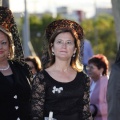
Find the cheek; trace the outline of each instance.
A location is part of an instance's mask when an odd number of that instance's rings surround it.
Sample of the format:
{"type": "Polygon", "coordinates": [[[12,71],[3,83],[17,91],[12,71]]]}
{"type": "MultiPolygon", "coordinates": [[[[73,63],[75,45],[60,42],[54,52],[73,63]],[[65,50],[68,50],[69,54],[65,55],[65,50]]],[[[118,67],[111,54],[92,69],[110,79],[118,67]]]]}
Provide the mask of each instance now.
{"type": "Polygon", "coordinates": [[[61,46],[57,45],[58,46],[54,45],[52,48],[52,50],[53,52],[58,51],[61,49],[61,46]]]}
{"type": "Polygon", "coordinates": [[[93,75],[96,76],[100,75],[99,74],[99,73],[96,69],[94,72],[93,70],[93,75]]]}
{"type": "Polygon", "coordinates": [[[70,52],[71,51],[75,53],[76,52],[76,48],[74,47],[69,47],[67,48],[70,52]]]}
{"type": "Polygon", "coordinates": [[[7,46],[5,47],[5,51],[9,53],[10,52],[10,48],[11,47],[7,46]]]}
{"type": "Polygon", "coordinates": [[[93,76],[96,75],[97,75],[97,71],[95,70],[88,70],[89,75],[93,76]]]}

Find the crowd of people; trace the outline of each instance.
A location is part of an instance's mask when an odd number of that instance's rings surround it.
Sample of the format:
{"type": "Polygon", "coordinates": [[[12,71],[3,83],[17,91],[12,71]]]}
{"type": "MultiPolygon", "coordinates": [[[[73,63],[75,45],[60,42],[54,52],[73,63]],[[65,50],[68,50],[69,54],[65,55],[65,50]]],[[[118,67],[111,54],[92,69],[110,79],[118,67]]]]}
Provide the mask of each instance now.
{"type": "Polygon", "coordinates": [[[40,57],[36,56],[30,56],[24,57],[21,41],[15,21],[11,10],[6,7],[0,6],[0,91],[1,95],[0,100],[0,120],[120,120],[120,110],[119,106],[120,102],[120,94],[119,71],[120,67],[119,63],[120,59],[120,50],[119,50],[109,78],[108,72],[109,68],[109,62],[106,56],[102,54],[98,54],[94,55],[90,41],[84,38],[84,34],[83,29],[79,24],[73,21],[65,19],[62,19],[51,22],[46,28],[45,33],[45,41],[49,44],[45,48],[46,54],[44,51],[44,61],[41,61],[40,57]]]}

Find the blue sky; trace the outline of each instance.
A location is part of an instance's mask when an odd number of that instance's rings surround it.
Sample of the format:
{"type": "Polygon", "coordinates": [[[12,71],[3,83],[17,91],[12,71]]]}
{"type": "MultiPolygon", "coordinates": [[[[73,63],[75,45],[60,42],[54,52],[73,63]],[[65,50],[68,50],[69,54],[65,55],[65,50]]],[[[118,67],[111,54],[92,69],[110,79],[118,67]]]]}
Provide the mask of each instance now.
{"type": "MultiPolygon", "coordinates": [[[[71,9],[75,10],[79,9],[77,10],[82,10],[86,12],[87,17],[89,17],[93,15],[95,11],[95,4],[96,2],[96,6],[99,7],[109,7],[110,9],[111,5],[111,0],[26,0],[27,2],[27,7],[29,12],[39,12],[41,13],[47,10],[49,10],[54,13],[55,12],[57,7],[63,6],[67,6],[71,9]]],[[[10,2],[10,7],[12,11],[17,12],[24,12],[24,0],[9,0],[10,2]]]]}

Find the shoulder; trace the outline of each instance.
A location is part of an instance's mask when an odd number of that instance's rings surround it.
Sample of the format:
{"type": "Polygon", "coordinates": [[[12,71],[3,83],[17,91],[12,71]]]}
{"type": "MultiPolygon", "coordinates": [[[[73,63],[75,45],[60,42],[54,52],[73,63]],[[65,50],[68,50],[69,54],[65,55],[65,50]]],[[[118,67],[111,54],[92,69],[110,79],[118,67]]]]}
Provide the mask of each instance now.
{"type": "Polygon", "coordinates": [[[9,64],[15,68],[17,70],[21,71],[21,73],[23,73],[31,77],[31,73],[30,72],[29,67],[25,62],[21,62],[14,60],[9,60],[9,64]]]}
{"type": "Polygon", "coordinates": [[[79,73],[77,74],[83,78],[89,78],[89,77],[85,72],[81,71],[82,72],[77,72],[79,73]]]}
{"type": "Polygon", "coordinates": [[[102,76],[100,80],[99,84],[101,84],[101,87],[106,88],[108,84],[108,76],[102,76]]]}
{"type": "Polygon", "coordinates": [[[88,75],[84,72],[82,71],[83,72],[78,72],[78,74],[79,78],[83,81],[83,83],[87,84],[85,83],[90,83],[90,79],[88,75]]]}
{"type": "Polygon", "coordinates": [[[45,74],[44,75],[44,70],[40,70],[42,71],[39,71],[36,75],[34,79],[36,80],[34,81],[44,82],[45,74]]]}
{"type": "Polygon", "coordinates": [[[101,80],[107,82],[108,80],[108,76],[106,74],[105,76],[101,76],[101,80]]]}
{"type": "Polygon", "coordinates": [[[9,63],[12,65],[19,67],[28,67],[28,65],[24,62],[20,61],[22,62],[20,62],[16,60],[9,60],[9,63]]]}

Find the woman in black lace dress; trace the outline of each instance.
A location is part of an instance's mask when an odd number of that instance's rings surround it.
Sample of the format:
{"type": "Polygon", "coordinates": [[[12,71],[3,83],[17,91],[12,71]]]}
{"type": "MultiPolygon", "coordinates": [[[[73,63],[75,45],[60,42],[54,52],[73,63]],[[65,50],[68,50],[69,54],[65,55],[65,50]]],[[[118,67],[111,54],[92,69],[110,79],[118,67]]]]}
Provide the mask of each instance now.
{"type": "Polygon", "coordinates": [[[92,120],[91,114],[89,110],[89,93],[90,81],[86,74],[82,71],[82,64],[81,64],[83,48],[83,30],[80,25],[73,21],[67,20],[65,20],[61,19],[63,20],[58,20],[53,22],[49,24],[46,30],[46,39],[48,42],[48,51],[44,52],[44,56],[43,63],[45,69],[38,73],[35,78],[33,83],[32,90],[32,102],[31,100],[32,108],[32,120],[44,120],[46,116],[47,117],[48,117],[51,110],[53,113],[53,118],[59,120],[92,120]]]}

